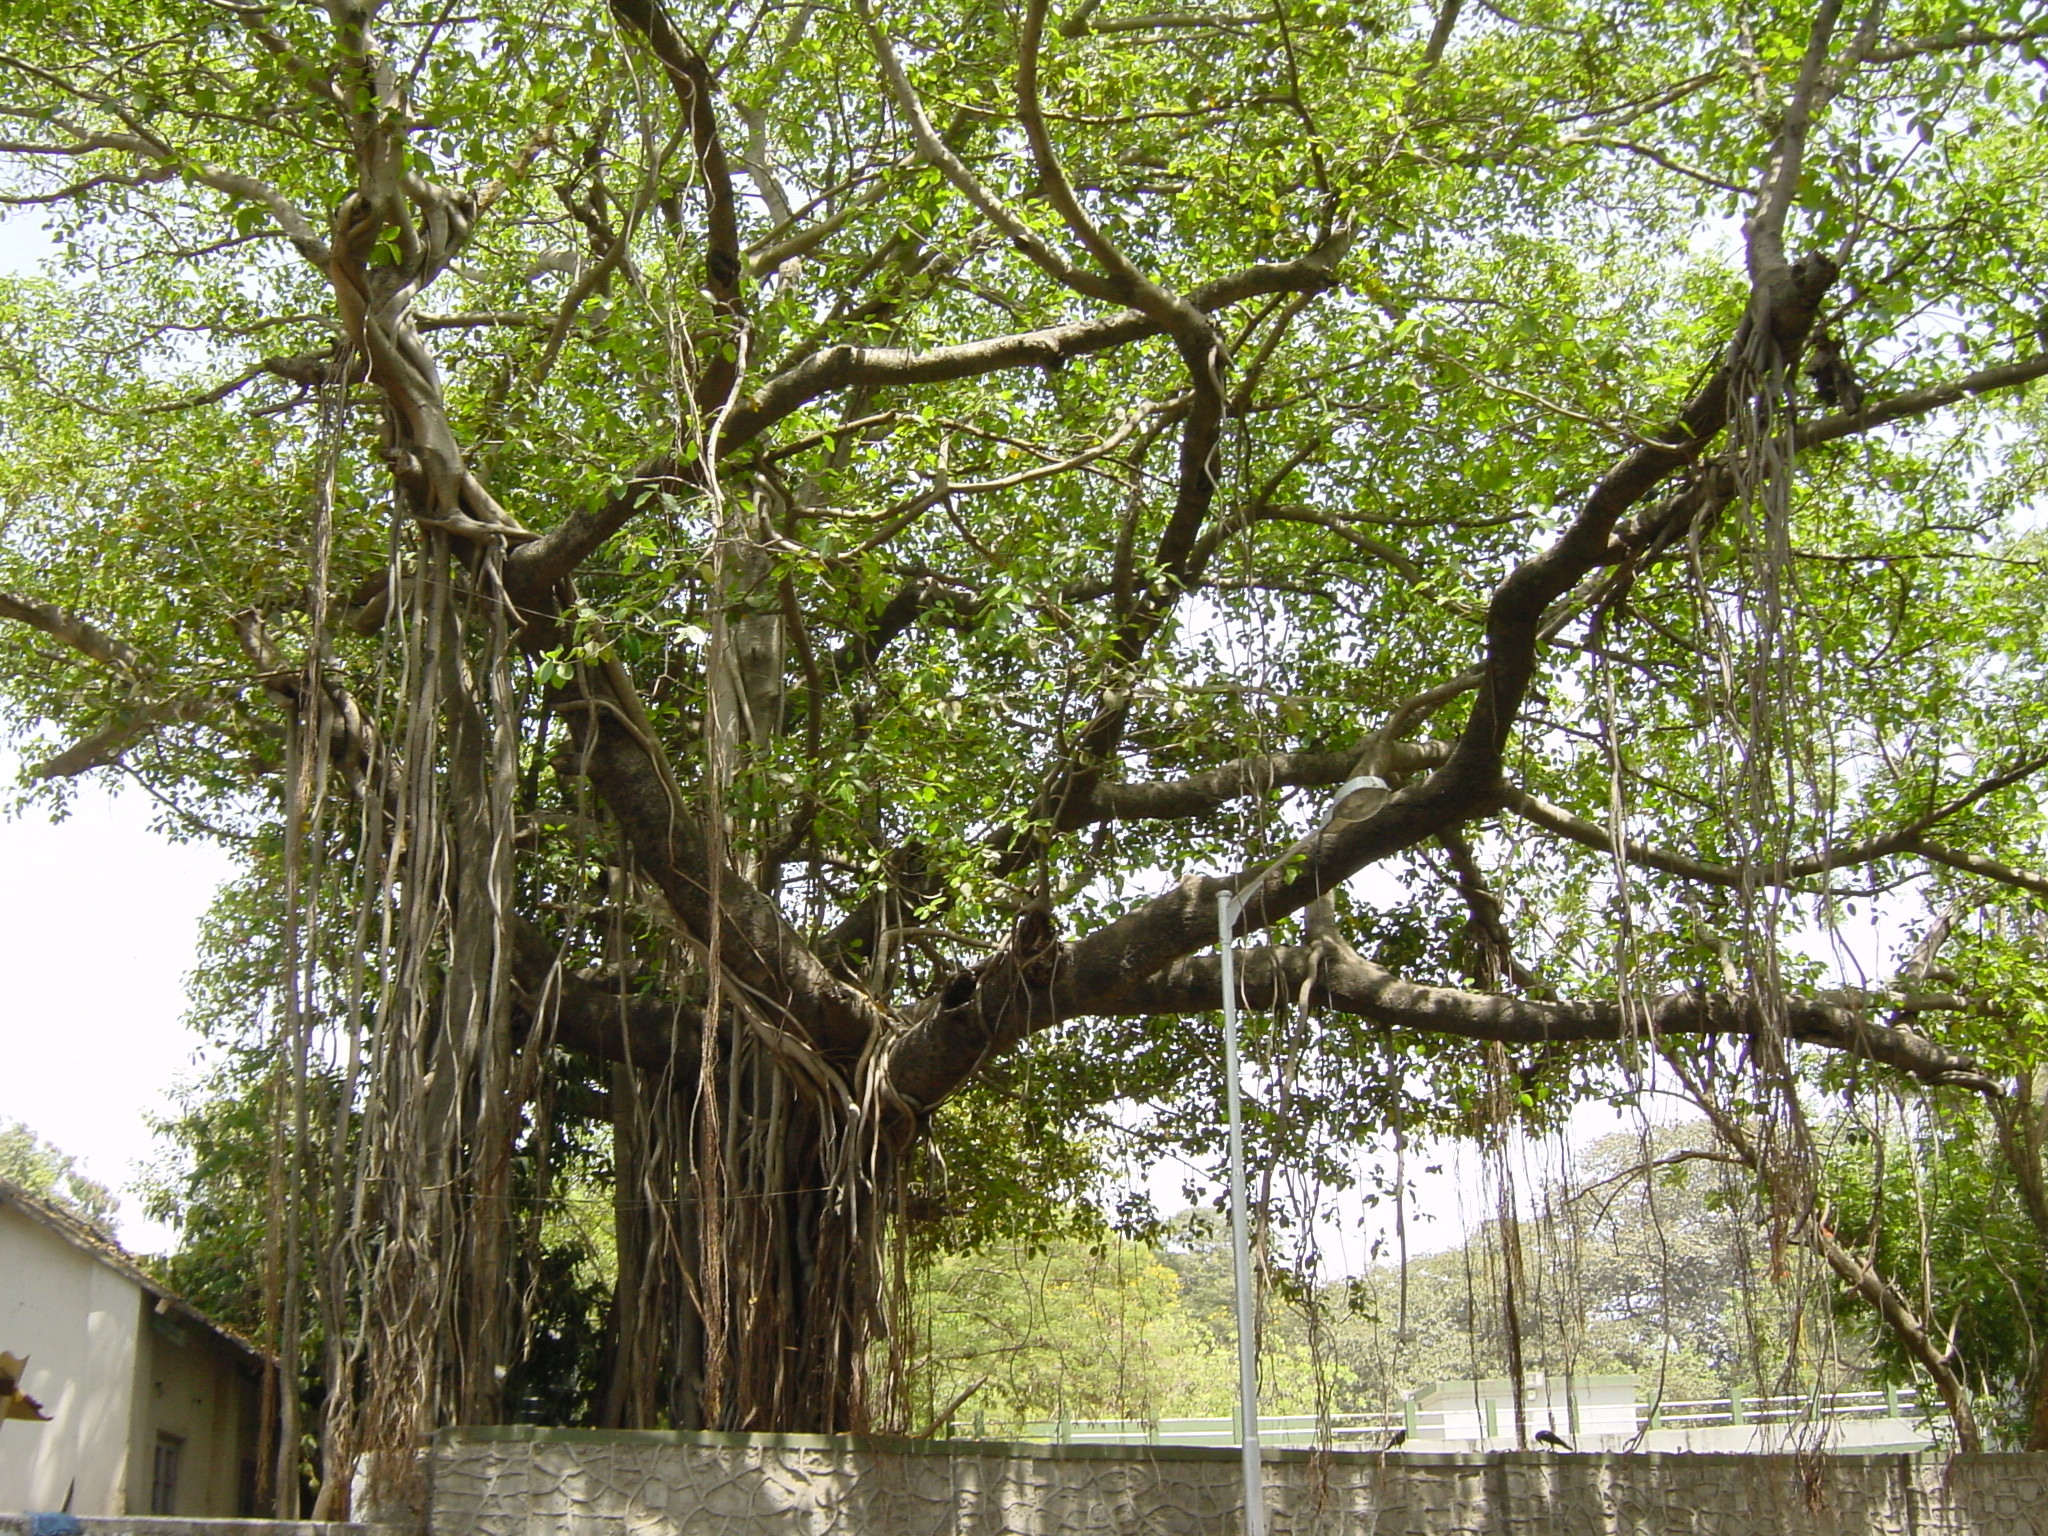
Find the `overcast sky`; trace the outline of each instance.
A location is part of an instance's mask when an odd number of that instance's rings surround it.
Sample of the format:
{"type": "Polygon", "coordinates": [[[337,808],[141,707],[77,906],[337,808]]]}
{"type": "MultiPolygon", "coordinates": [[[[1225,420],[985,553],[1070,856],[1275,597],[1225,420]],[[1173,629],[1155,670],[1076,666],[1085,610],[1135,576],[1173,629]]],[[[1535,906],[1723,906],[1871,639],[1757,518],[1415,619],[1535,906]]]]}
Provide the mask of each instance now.
{"type": "MultiPolygon", "coordinates": [[[[204,844],[176,844],[151,830],[153,801],[139,791],[112,793],[88,786],[67,820],[55,826],[38,814],[0,821],[0,1019],[0,1120],[16,1120],[80,1160],[89,1174],[119,1191],[132,1181],[138,1164],[154,1155],[148,1119],[168,1112],[170,1088],[193,1075],[195,1038],[183,1028],[183,977],[191,965],[199,918],[233,865],[220,849],[204,844]]],[[[132,1195],[124,1199],[119,1235],[139,1252],[163,1249],[167,1236],[142,1219],[132,1195]]],[[[19,770],[15,759],[0,753],[0,781],[13,782],[19,770]]]]}

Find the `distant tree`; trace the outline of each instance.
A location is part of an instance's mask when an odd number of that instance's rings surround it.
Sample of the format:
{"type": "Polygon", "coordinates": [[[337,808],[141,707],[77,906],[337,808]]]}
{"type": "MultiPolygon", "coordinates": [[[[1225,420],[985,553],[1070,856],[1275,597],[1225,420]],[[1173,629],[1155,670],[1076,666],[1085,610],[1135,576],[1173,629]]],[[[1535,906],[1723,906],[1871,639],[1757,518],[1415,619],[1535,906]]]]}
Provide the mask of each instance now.
{"type": "Polygon", "coordinates": [[[72,1214],[110,1236],[119,1201],[111,1189],[79,1171],[75,1159],[47,1142],[40,1141],[25,1123],[17,1122],[0,1129],[0,1176],[41,1199],[72,1214]]]}
{"type": "MultiPolygon", "coordinates": [[[[1710,1127],[1696,1123],[1608,1135],[1575,1153],[1569,1177],[1546,1178],[1520,1194],[1527,1220],[1481,1219],[1461,1242],[1416,1252],[1403,1265],[1383,1249],[1362,1273],[1307,1284],[1281,1266],[1273,1270],[1264,1333],[1267,1348],[1299,1371],[1314,1370],[1333,1412],[1383,1411],[1433,1381],[1508,1375],[1512,1350],[1505,1321],[1513,1304],[1524,1365],[1553,1375],[1636,1375],[1646,1394],[1670,1401],[1779,1390],[1789,1370],[1802,1386],[1824,1372],[1834,1382],[1855,1377],[1864,1358],[1864,1319],[1852,1310],[1841,1325],[1846,1337],[1821,1360],[1795,1347],[1795,1317],[1814,1303],[1809,1277],[1776,1270],[1760,1233],[1760,1197],[1753,1178],[1716,1148],[1710,1127]]],[[[1220,1342],[1234,1327],[1228,1250],[1212,1222],[1184,1219],[1174,1224],[1164,1258],[1182,1277],[1187,1304],[1220,1342]]]]}
{"type": "MultiPolygon", "coordinates": [[[[1836,1387],[1859,1371],[1861,1319],[1846,1325],[1852,1335],[1846,1353],[1818,1330],[1795,1323],[1802,1309],[1827,1308],[1812,1268],[1775,1262],[1768,1238],[1768,1203],[1753,1176],[1717,1145],[1711,1126],[1693,1121],[1604,1136],[1571,1156],[1569,1172],[1548,1178],[1530,1195],[1534,1218],[1519,1225],[1532,1321],[1532,1361],[1541,1354],[1548,1369],[1636,1374],[1648,1392],[1668,1400],[1803,1389],[1819,1378],[1836,1387]]],[[[1496,1255],[1506,1237],[1498,1221],[1489,1223],[1482,1244],[1496,1255]]]]}
{"type": "MultiPolygon", "coordinates": [[[[205,1073],[172,1093],[173,1110],[153,1120],[160,1153],[144,1170],[138,1190],[146,1215],[176,1231],[174,1250],[156,1261],[162,1278],[212,1317],[274,1348],[266,1298],[278,1285],[273,1216],[279,1193],[273,1176],[278,1157],[280,1096],[287,1064],[260,1031],[244,1029],[245,1011],[252,1001],[260,1005],[280,966],[278,897],[260,850],[253,850],[249,874],[220,891],[200,927],[186,1023],[209,1046],[205,1073]]],[[[319,1094],[317,1075],[307,1086],[319,1094]]]]}
{"type": "Polygon", "coordinates": [[[958,1399],[967,1418],[981,1410],[997,1422],[1054,1419],[1138,1419],[1229,1414],[1235,1402],[1236,1362],[1234,1347],[1216,1340],[1184,1303],[1179,1277],[1147,1246],[1105,1236],[1093,1242],[1070,1238],[1039,1245],[1003,1245],[938,1257],[922,1270],[914,1296],[918,1397],[928,1413],[939,1414],[958,1399]]]}

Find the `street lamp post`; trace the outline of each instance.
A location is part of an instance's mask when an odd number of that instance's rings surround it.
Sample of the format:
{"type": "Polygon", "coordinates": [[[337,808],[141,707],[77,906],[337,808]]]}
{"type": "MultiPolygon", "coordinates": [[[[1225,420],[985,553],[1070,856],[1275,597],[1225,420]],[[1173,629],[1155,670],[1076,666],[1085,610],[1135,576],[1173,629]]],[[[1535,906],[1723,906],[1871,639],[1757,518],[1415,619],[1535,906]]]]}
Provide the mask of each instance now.
{"type": "MultiPolygon", "coordinates": [[[[1244,1536],[1267,1536],[1258,1421],[1254,1300],[1251,1278],[1241,1110],[1238,1005],[1233,937],[1235,924],[1268,875],[1285,863],[1285,855],[1234,890],[1217,892],[1218,937],[1225,1032],[1225,1085],[1235,1302],[1239,1363],[1239,1392],[1245,1511],[1244,1536]]],[[[1311,838],[1349,827],[1376,814],[1392,793],[1389,784],[1376,774],[1362,772],[1340,785],[1311,838]]]]}
{"type": "Polygon", "coordinates": [[[1232,931],[1244,901],[1234,892],[1220,892],[1217,899],[1225,1036],[1225,1086],[1234,1283],[1239,1365],[1239,1394],[1244,1493],[1244,1536],[1265,1536],[1266,1526],[1258,1416],[1256,1342],[1250,1261],[1241,1110],[1238,1009],[1232,931]]]}

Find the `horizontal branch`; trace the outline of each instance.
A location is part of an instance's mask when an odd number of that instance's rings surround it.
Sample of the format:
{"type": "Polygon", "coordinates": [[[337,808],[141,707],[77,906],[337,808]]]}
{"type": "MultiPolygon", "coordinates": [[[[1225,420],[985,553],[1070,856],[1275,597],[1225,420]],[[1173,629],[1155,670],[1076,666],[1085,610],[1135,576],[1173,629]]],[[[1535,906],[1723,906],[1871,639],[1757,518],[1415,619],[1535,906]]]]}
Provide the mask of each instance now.
{"type": "MultiPolygon", "coordinates": [[[[1134,310],[1109,316],[926,351],[840,346],[812,353],[766,383],[727,414],[718,440],[721,456],[729,456],[771,426],[826,395],[851,387],[882,387],[961,380],[1017,367],[1052,367],[1072,358],[1110,350],[1161,333],[1158,325],[1134,310]]],[[[576,511],[542,537],[515,550],[506,561],[506,588],[521,606],[534,604],[623,526],[660,491],[687,488],[703,471],[664,456],[647,461],[601,505],[576,511]]],[[[1214,310],[1271,294],[1320,292],[1334,284],[1332,253],[1312,253],[1288,263],[1259,265],[1191,292],[1188,299],[1200,308],[1214,310]]]]}
{"type": "Polygon", "coordinates": [[[512,923],[514,995],[531,1025],[546,1021],[556,1045],[579,1053],[650,1069],[675,1069],[698,1055],[702,1013],[661,998],[617,991],[566,969],[554,944],[530,923],[515,918],[512,923]]]}
{"type": "MultiPolygon", "coordinates": [[[[1628,863],[1708,884],[1732,888],[1782,886],[1833,870],[1865,864],[1898,853],[1912,851],[1918,829],[1903,829],[1831,850],[1828,854],[1792,860],[1764,868],[1717,864],[1654,848],[1632,839],[1622,839],[1619,852],[1628,863]]],[[[1514,786],[1503,787],[1502,806],[1530,823],[1602,854],[1616,852],[1615,836],[1608,828],[1579,816],[1514,786]]]]}
{"type": "MultiPolygon", "coordinates": [[[[1177,779],[1148,782],[1100,784],[1083,812],[1083,825],[1102,821],[1190,819],[1208,814],[1235,800],[1279,788],[1323,788],[1339,786],[1353,775],[1363,747],[1333,751],[1274,753],[1235,759],[1177,779]]],[[[1393,743],[1379,772],[1400,777],[1439,764],[1448,753],[1448,744],[1436,742],[1393,743]]]]}
{"type": "Polygon", "coordinates": [[[2017,888],[2048,896],[2048,876],[2017,868],[1988,857],[1949,848],[1923,838],[1915,838],[1911,850],[1930,861],[2017,888]]]}
{"type": "MultiPolygon", "coordinates": [[[[2000,789],[2006,788],[2048,765],[2048,760],[2035,756],[1987,778],[1899,828],[1812,856],[1761,866],[1715,864],[1622,838],[1618,851],[1629,863],[1704,883],[1733,888],[1784,886],[1838,869],[1855,867],[1898,854],[1913,854],[2029,889],[2048,889],[2048,880],[2033,886],[2025,872],[1924,841],[1926,831],[2000,789]]],[[[1579,816],[1512,785],[1501,786],[1500,804],[1525,820],[1597,852],[1611,855],[1618,850],[1615,835],[1609,828],[1579,816]]]]}
{"type": "Polygon", "coordinates": [[[1897,421],[1919,417],[1969,398],[2023,385],[2048,375],[2048,354],[2038,354],[1972,373],[1954,381],[1867,402],[1857,410],[1824,417],[1801,426],[1796,437],[1800,449],[1854,435],[1897,421]]]}
{"type": "Polygon", "coordinates": [[[0,153],[75,159],[101,153],[121,154],[146,163],[148,169],[126,174],[120,172],[96,174],[50,194],[5,201],[44,202],[73,197],[103,185],[143,186],[178,179],[264,208],[282,233],[309,264],[324,269],[330,256],[328,246],[306,215],[276,185],[253,176],[208,164],[142,129],[140,118],[105,96],[80,90],[62,76],[11,56],[5,62],[76,99],[88,101],[123,119],[132,131],[124,133],[86,131],[65,117],[52,115],[49,124],[74,134],[67,143],[0,141],[0,153]]]}
{"type": "Polygon", "coordinates": [[[504,561],[504,586],[515,606],[528,609],[538,607],[554,588],[640,510],[654,503],[662,494],[679,494],[696,482],[681,471],[673,458],[661,455],[640,466],[627,481],[597,506],[577,509],[542,536],[513,550],[504,561]]]}
{"type": "Polygon", "coordinates": [[[1644,158],[1661,167],[1718,190],[1726,191],[1746,198],[1754,196],[1754,188],[1731,182],[1682,161],[1657,147],[1630,140],[1596,134],[1578,134],[1563,137],[1558,142],[1563,146],[1583,146],[1614,149],[1644,158]]]}
{"type": "Polygon", "coordinates": [[[25,624],[57,639],[91,660],[120,669],[133,675],[147,670],[135,648],[70,611],[13,593],[0,592],[0,617],[25,624]]]}
{"type": "MultiPolygon", "coordinates": [[[[1237,965],[1243,1007],[1257,1009],[1289,1005],[1312,980],[1311,1004],[1372,1019],[1387,1027],[1458,1038],[1516,1044],[1615,1042],[1652,1035],[1748,1035],[1765,1027],[1763,1014],[1753,999],[1689,991],[1644,1000],[1629,1010],[1614,1000],[1558,1002],[1421,985],[1407,981],[1348,950],[1317,952],[1307,947],[1239,950],[1237,965]]],[[[1791,998],[1784,1006],[1791,1038],[1868,1059],[1932,1083],[1996,1090],[1974,1061],[1913,1030],[1874,1022],[1867,1010],[1897,1008],[1909,1002],[1955,1002],[1873,992],[1861,996],[1862,1008],[1837,999],[1791,998]]],[[[1184,958],[1102,1004],[1064,996],[1064,1017],[1183,1015],[1215,1010],[1221,1005],[1221,965],[1216,956],[1184,958]]]]}
{"type": "Polygon", "coordinates": [[[1863,55],[1863,62],[1874,64],[1898,62],[1933,53],[1979,48],[2018,47],[2048,40],[2048,28],[2038,23],[2028,26],[1995,30],[1973,25],[1960,27],[1937,34],[1900,40],[1874,49],[1863,55]]]}
{"type": "MultiPolygon", "coordinates": [[[[743,399],[727,419],[719,444],[728,454],[787,416],[829,393],[852,387],[886,387],[954,381],[1018,367],[1056,367],[1069,360],[1113,349],[1163,333],[1158,323],[1133,309],[1106,316],[928,350],[839,346],[812,353],[743,399]]],[[[1186,299],[1198,309],[1209,313],[1253,298],[1289,293],[1317,293],[1334,285],[1334,253],[1314,252],[1289,262],[1259,265],[1190,291],[1186,299]]]]}
{"type": "Polygon", "coordinates": [[[135,743],[164,726],[196,720],[223,702],[223,695],[208,687],[127,710],[106,725],[29,770],[30,776],[37,779],[67,778],[118,762],[135,743]]]}
{"type": "Polygon", "coordinates": [[[544,330],[556,322],[553,314],[512,311],[480,311],[416,316],[414,323],[419,330],[424,331],[502,327],[544,330]]]}

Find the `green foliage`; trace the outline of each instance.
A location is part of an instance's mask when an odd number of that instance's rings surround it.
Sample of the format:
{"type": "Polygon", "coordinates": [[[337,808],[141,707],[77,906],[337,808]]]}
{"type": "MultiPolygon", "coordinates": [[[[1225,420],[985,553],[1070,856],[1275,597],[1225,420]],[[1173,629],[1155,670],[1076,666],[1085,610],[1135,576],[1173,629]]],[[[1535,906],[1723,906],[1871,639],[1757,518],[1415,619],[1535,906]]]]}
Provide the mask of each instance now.
{"type": "Polygon", "coordinates": [[[1228,1414],[1235,1399],[1235,1349],[1218,1345],[1183,1306],[1179,1277],[1142,1245],[1102,1237],[1094,1242],[1066,1238],[1043,1246],[1006,1245],[939,1257],[920,1272],[913,1304],[919,1363],[912,1390],[928,1415],[942,1409],[979,1382],[958,1418],[983,1413],[997,1423],[1066,1419],[1141,1419],[1228,1414]]]}
{"type": "Polygon", "coordinates": [[[119,1204],[116,1197],[106,1186],[80,1172],[74,1159],[51,1144],[39,1140],[25,1123],[15,1122],[0,1128],[0,1178],[107,1234],[119,1204]]]}
{"type": "MultiPolygon", "coordinates": [[[[1834,1140],[1827,1168],[1837,1197],[1836,1230],[1872,1263],[1917,1285],[1916,1301],[1925,1314],[1940,1320],[1942,1341],[1954,1352],[1988,1430],[2013,1449],[2025,1446],[2048,1352],[2048,1234],[2032,1219],[1989,1114],[1967,1100],[1909,1107],[1904,1115],[1858,1117],[1834,1140]]],[[[1891,1336],[1878,1333],[1872,1347],[1886,1379],[1907,1384],[1915,1379],[1915,1363],[1891,1336]]]]}

